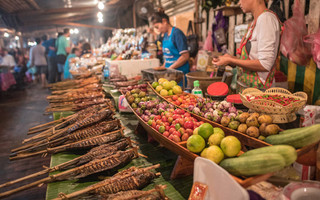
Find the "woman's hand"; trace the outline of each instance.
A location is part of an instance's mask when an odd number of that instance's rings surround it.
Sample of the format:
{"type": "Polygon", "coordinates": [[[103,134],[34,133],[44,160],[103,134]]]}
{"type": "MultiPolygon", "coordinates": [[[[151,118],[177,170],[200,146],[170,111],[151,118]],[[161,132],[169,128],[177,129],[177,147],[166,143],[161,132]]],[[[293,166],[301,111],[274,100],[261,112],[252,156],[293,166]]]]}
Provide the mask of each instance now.
{"type": "Polygon", "coordinates": [[[217,58],[213,58],[212,63],[215,65],[219,66],[223,66],[227,65],[231,63],[232,56],[228,54],[224,54],[226,55],[220,56],[217,58]]]}
{"type": "Polygon", "coordinates": [[[165,70],[166,68],[164,66],[160,66],[158,67],[154,67],[153,69],[157,71],[165,70]]]}

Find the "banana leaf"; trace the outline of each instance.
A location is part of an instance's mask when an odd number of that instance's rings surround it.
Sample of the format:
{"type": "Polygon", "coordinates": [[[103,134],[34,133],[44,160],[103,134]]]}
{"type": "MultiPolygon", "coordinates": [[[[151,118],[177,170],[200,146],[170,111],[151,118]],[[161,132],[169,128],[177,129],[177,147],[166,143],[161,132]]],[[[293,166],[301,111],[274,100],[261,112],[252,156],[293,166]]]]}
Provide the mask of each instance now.
{"type": "MultiPolygon", "coordinates": [[[[171,199],[178,200],[187,199],[191,190],[193,180],[192,176],[182,178],[173,180],[170,179],[170,175],[176,160],[177,156],[168,150],[158,145],[154,145],[147,142],[146,138],[134,134],[133,132],[138,122],[134,115],[125,113],[127,114],[116,115],[122,122],[125,127],[125,135],[131,137],[131,139],[139,143],[139,152],[149,158],[144,158],[140,157],[132,161],[127,165],[118,171],[131,167],[132,166],[145,167],[160,163],[161,166],[157,171],[161,172],[161,176],[157,178],[150,184],[142,190],[148,190],[154,188],[154,186],[159,184],[166,185],[165,194],[171,199]]],[[[80,180],[72,180],[49,183],[47,187],[47,194],[46,199],[49,200],[57,197],[59,193],[71,193],[82,189],[97,182],[103,180],[100,178],[107,178],[102,174],[97,175],[91,175],[90,178],[84,178],[80,180]]],[[[65,152],[57,154],[51,156],[51,166],[54,166],[72,159],[78,156],[76,152],[65,152]]]]}

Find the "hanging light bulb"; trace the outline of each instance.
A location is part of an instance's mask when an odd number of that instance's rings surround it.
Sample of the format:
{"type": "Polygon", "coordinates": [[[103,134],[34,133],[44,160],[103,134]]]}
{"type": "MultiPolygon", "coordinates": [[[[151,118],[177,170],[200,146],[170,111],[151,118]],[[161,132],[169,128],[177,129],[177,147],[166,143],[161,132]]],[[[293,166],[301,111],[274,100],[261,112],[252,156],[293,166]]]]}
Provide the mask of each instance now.
{"type": "Polygon", "coordinates": [[[4,37],[9,37],[9,33],[5,32],[4,35],[4,37]]]}
{"type": "Polygon", "coordinates": [[[74,30],[72,29],[70,29],[70,34],[73,34],[74,32],[74,30]]]}
{"type": "Polygon", "coordinates": [[[98,5],[98,9],[101,10],[105,9],[103,8],[105,7],[103,2],[101,1],[99,1],[98,5]]]}
{"type": "Polygon", "coordinates": [[[79,31],[76,27],[74,30],[74,34],[78,34],[79,32],[79,31]]]}
{"type": "Polygon", "coordinates": [[[98,19],[99,18],[103,18],[103,16],[102,12],[99,11],[97,14],[98,19]]]}
{"type": "Polygon", "coordinates": [[[15,40],[19,40],[19,36],[15,36],[15,40]]]}
{"type": "Polygon", "coordinates": [[[98,22],[101,23],[103,22],[103,18],[98,18],[98,22]]]}

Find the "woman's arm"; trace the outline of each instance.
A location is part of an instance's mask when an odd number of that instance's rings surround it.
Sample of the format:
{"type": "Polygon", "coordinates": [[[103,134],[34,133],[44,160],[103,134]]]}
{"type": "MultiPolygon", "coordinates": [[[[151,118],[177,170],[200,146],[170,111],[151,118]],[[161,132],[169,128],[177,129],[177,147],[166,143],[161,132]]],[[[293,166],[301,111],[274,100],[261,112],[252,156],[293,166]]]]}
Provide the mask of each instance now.
{"type": "Polygon", "coordinates": [[[251,71],[266,72],[268,71],[262,65],[259,60],[242,60],[235,57],[233,57],[227,54],[223,55],[225,56],[221,56],[217,58],[214,58],[212,62],[215,65],[219,66],[228,65],[232,65],[239,66],[246,69],[251,71]]]}
{"type": "Polygon", "coordinates": [[[189,52],[187,52],[182,54],[181,54],[177,61],[172,64],[169,68],[174,69],[176,69],[180,67],[186,63],[187,62],[188,62],[190,56],[189,52]]]}

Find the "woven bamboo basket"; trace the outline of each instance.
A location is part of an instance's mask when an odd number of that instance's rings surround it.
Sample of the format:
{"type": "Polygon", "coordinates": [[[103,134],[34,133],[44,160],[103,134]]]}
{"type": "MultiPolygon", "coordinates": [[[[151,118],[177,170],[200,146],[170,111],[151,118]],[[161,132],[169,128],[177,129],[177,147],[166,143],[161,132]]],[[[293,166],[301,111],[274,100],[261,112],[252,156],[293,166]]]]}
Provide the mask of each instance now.
{"type": "Polygon", "coordinates": [[[307,101],[307,94],[304,92],[297,92],[293,94],[287,90],[282,88],[272,88],[268,89],[264,92],[254,88],[248,88],[243,91],[240,95],[242,101],[244,105],[250,109],[250,110],[255,112],[268,114],[272,116],[274,123],[287,123],[296,120],[296,115],[295,113],[305,105],[307,101]],[[254,99],[248,102],[247,96],[261,96],[267,94],[276,95],[280,95],[284,98],[294,98],[299,100],[289,104],[285,106],[277,102],[271,100],[261,99],[254,99]]]}

